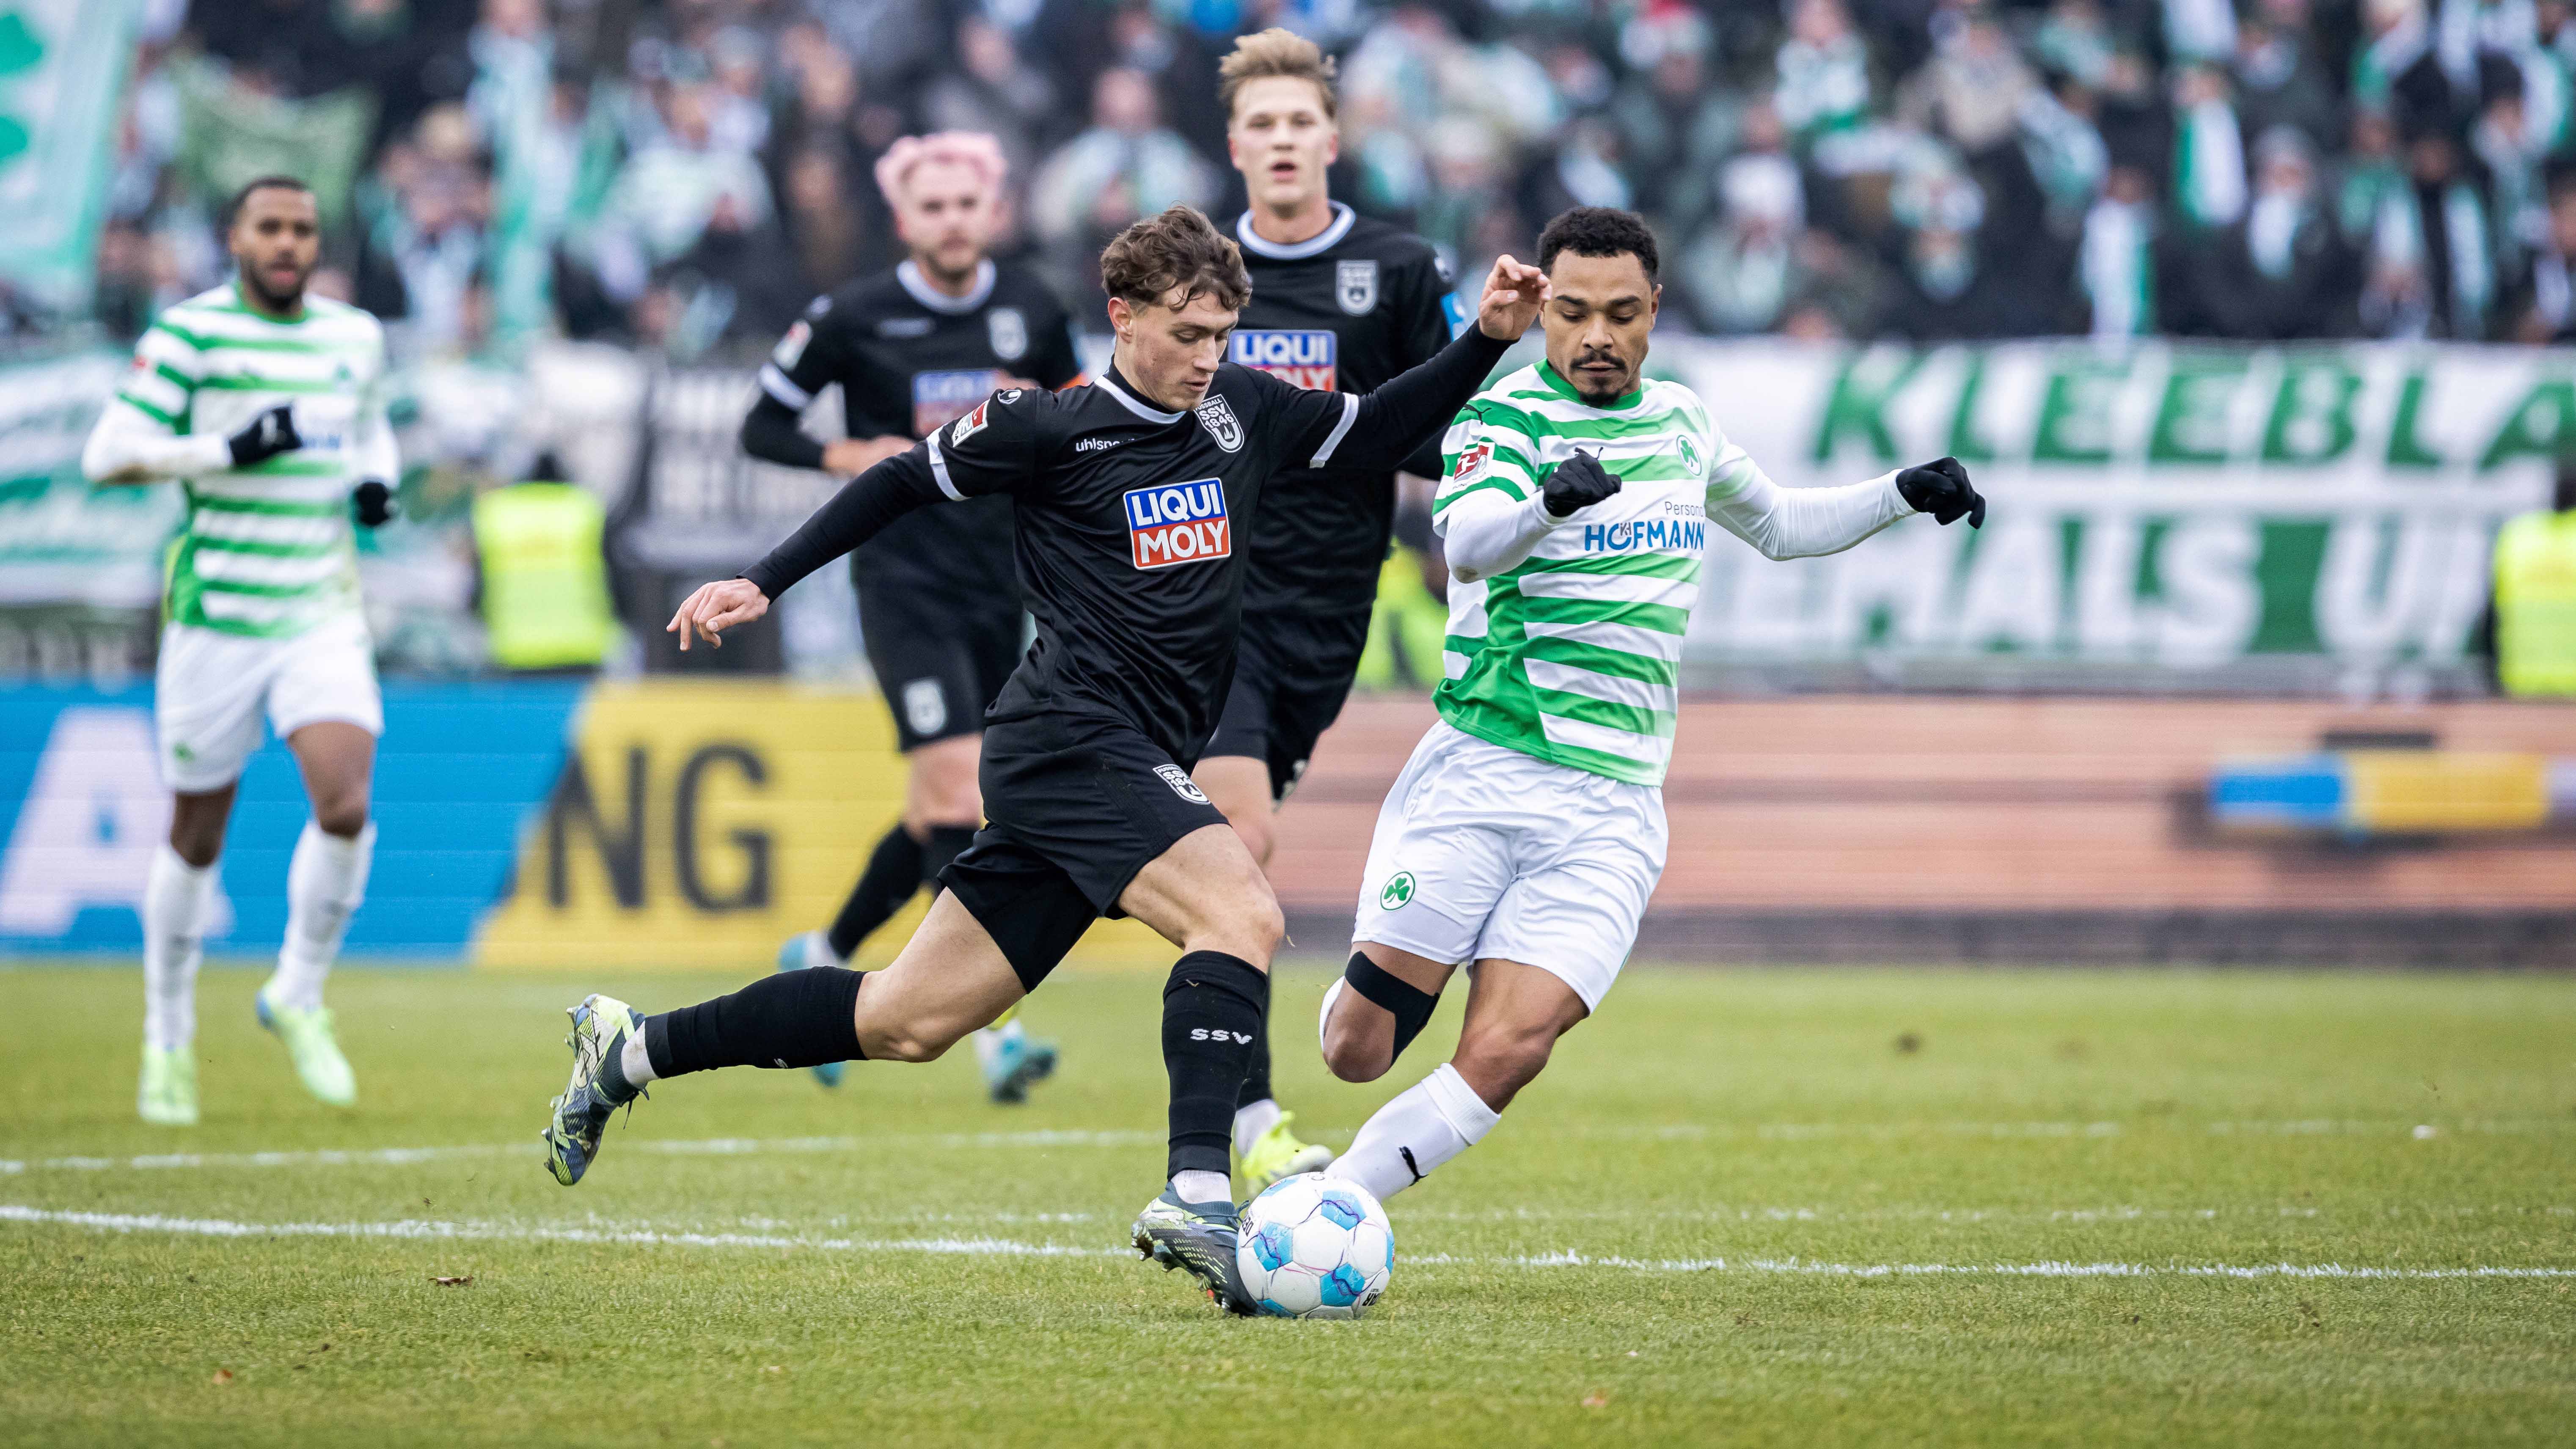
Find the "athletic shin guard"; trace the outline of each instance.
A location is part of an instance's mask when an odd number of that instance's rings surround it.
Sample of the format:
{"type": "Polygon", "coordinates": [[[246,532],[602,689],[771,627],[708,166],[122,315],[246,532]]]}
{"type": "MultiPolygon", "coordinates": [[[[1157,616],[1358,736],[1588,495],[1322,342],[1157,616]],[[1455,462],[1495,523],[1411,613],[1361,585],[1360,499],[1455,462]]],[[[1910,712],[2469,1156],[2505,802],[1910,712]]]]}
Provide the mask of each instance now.
{"type": "Polygon", "coordinates": [[[864,973],[829,966],[768,975],[727,996],[645,1018],[645,1049],[654,1080],[722,1067],[798,1068],[863,1059],[854,1024],[854,1008],[864,973]]]}
{"type": "Polygon", "coordinates": [[[1326,1173],[1360,1182],[1382,1201],[1419,1181],[1481,1139],[1500,1118],[1446,1062],[1423,1080],[1386,1103],[1363,1125],[1350,1148],[1328,1168],[1326,1173]]]}
{"type": "Polygon", "coordinates": [[[850,893],[826,936],[835,957],[846,961],[868,935],[880,927],[908,902],[921,884],[924,848],[899,822],[879,841],[864,872],[850,893]]]}
{"type": "Polygon", "coordinates": [[[1163,1048],[1169,1083],[1169,1172],[1205,1171],[1225,1175],[1230,1169],[1231,1126],[1254,1044],[1262,1030],[1269,990],[1268,976],[1246,961],[1221,952],[1202,951],[1185,954],[1174,967],[1164,992],[1163,1048]]]}

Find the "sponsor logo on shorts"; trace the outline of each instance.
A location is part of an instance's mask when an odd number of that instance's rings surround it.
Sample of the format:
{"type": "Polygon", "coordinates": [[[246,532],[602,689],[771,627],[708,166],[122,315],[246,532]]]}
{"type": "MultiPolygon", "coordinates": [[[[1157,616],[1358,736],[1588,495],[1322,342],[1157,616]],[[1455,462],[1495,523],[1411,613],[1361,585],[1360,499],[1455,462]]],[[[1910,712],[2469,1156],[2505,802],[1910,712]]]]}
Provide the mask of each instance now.
{"type": "Polygon", "coordinates": [[[1408,872],[1399,871],[1386,882],[1380,893],[1379,901],[1382,909],[1397,910],[1407,905],[1413,900],[1416,889],[1415,878],[1408,872]]]}
{"type": "Polygon", "coordinates": [[[948,710],[941,682],[936,678],[924,678],[907,682],[902,689],[902,703],[907,723],[914,734],[924,736],[935,735],[948,721],[948,710]]]}
{"type": "Polygon", "coordinates": [[[1269,373],[1304,389],[1335,391],[1337,374],[1337,336],[1328,330],[1237,330],[1229,341],[1230,360],[1241,366],[1269,373]]]}
{"type": "MultiPolygon", "coordinates": [[[[974,410],[992,394],[1004,375],[993,368],[915,373],[912,377],[913,429],[915,437],[923,437],[974,410]]],[[[963,441],[962,435],[951,439],[952,444],[963,441]]]]}
{"type": "Polygon", "coordinates": [[[1145,571],[1231,556],[1230,524],[1222,480],[1207,480],[1127,491],[1121,496],[1130,532],[1134,567],[1145,571]]]}
{"type": "Polygon", "coordinates": [[[1222,1029],[1192,1028],[1191,1039],[1195,1041],[1215,1041],[1230,1040],[1239,1044],[1249,1045],[1254,1039],[1251,1035],[1222,1029]]]}
{"type": "Polygon", "coordinates": [[[1209,799],[1184,770],[1174,764],[1161,764],[1154,767],[1154,772],[1159,776],[1183,799],[1196,804],[1210,804],[1209,799]]]}
{"type": "Polygon", "coordinates": [[[1618,523],[1584,525],[1582,546],[1586,552],[1620,552],[1665,550],[1695,552],[1705,548],[1706,524],[1704,520],[1652,518],[1618,523]]]}

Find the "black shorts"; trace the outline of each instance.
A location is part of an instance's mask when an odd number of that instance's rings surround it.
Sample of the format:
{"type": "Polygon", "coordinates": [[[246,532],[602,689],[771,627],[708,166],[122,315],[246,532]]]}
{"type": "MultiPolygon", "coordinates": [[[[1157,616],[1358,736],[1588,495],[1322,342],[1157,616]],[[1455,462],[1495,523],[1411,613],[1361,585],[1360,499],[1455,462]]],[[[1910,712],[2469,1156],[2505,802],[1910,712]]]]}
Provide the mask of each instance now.
{"type": "Polygon", "coordinates": [[[1022,656],[1023,618],[1016,595],[960,608],[954,599],[895,584],[859,584],[861,630],[867,655],[896,723],[900,749],[907,753],[933,741],[979,733],[984,727],[983,716],[1022,656]]]}
{"type": "Polygon", "coordinates": [[[1093,716],[1053,714],[995,724],[985,732],[979,776],[989,823],[942,873],[940,880],[998,943],[1027,989],[1034,990],[1098,917],[1120,915],[1115,902],[1141,869],[1195,830],[1226,822],[1177,761],[1130,725],[1093,716]]]}
{"type": "Polygon", "coordinates": [[[1268,764],[1274,801],[1284,800],[1302,774],[1321,735],[1339,715],[1367,643],[1370,615],[1361,613],[1315,617],[1272,610],[1244,615],[1235,674],[1220,720],[1202,755],[1260,758],[1268,764]]]}

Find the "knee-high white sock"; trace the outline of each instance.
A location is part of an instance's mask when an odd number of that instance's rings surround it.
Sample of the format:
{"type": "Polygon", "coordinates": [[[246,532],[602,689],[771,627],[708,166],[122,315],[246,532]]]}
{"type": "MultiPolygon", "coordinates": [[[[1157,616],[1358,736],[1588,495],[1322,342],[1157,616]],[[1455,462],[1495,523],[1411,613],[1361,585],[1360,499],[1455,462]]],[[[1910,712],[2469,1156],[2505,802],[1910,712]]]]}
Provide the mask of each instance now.
{"type": "Polygon", "coordinates": [[[158,847],[149,866],[142,904],[146,998],[145,1036],[147,1044],[159,1050],[186,1047],[194,1038],[194,984],[202,956],[201,945],[214,868],[193,868],[165,842],[158,847]]]}
{"type": "Polygon", "coordinates": [[[354,839],[330,835],[309,819],[291,857],[288,882],[289,916],[272,998],[281,1005],[307,1010],[321,1005],[323,983],[333,964],[352,915],[364,896],[376,832],[372,820],[354,839]]]}
{"type": "Polygon", "coordinates": [[[1482,1100],[1450,1064],[1444,1063],[1419,1083],[1387,1102],[1362,1126],[1351,1147],[1326,1170],[1329,1175],[1357,1181],[1382,1201],[1419,1181],[1481,1139],[1499,1121],[1499,1114],[1482,1100]]]}

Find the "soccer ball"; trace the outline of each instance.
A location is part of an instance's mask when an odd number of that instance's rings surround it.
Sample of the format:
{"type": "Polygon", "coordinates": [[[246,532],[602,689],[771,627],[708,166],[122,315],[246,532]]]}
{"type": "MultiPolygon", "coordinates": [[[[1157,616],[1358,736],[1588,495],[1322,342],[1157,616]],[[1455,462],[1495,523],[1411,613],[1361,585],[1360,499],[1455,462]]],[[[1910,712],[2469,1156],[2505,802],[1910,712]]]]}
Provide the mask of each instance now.
{"type": "Polygon", "coordinates": [[[1246,1206],[1239,1227],[1238,1266],[1247,1292],[1264,1314],[1283,1317],[1345,1319],[1358,1317],[1384,1293],[1393,1267],[1392,1233],[1383,1207],[1368,1190],[1353,1181],[1309,1173],[1282,1178],[1246,1206]]]}

